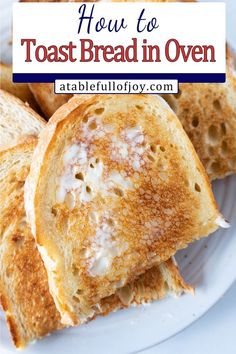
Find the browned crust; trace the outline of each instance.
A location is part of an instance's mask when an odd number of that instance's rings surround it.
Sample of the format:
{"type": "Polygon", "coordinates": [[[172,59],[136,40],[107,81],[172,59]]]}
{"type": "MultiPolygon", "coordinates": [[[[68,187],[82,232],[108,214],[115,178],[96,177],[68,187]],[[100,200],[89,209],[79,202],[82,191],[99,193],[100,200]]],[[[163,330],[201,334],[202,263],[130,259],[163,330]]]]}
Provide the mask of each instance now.
{"type": "Polygon", "coordinates": [[[36,102],[29,88],[27,83],[14,83],[12,80],[12,65],[8,65],[0,62],[0,88],[3,90],[8,92],[22,100],[25,104],[26,103],[32,107],[33,109],[38,110],[38,107],[36,102]]]}
{"type": "MultiPolygon", "coordinates": [[[[32,340],[39,338],[55,330],[62,328],[60,321],[60,316],[56,309],[54,302],[49,292],[46,273],[44,266],[38,251],[33,237],[27,224],[22,229],[21,224],[25,216],[23,200],[23,188],[22,183],[25,179],[27,174],[27,166],[29,169],[29,158],[20,170],[11,166],[9,171],[6,171],[6,176],[4,180],[1,180],[1,199],[5,201],[1,208],[1,214],[0,227],[4,235],[4,239],[0,240],[0,244],[2,249],[0,253],[1,264],[0,275],[1,301],[12,337],[14,343],[17,348],[23,348],[32,340]],[[17,195],[13,199],[13,193],[17,190],[17,195]],[[11,232],[6,230],[11,225],[11,232]],[[11,180],[15,177],[15,181],[11,180]],[[16,176],[14,171],[17,171],[16,176]]],[[[36,140],[28,137],[22,144],[12,147],[0,152],[0,161],[2,166],[9,160],[15,153],[17,157],[24,159],[24,152],[31,154],[36,144],[36,140]]]]}
{"type": "MultiPolygon", "coordinates": [[[[9,250],[10,254],[5,255],[5,264],[8,264],[8,270],[14,273],[16,277],[17,285],[12,284],[13,290],[11,297],[4,281],[3,272],[0,273],[1,302],[3,309],[6,313],[6,317],[13,342],[17,348],[24,348],[30,341],[43,336],[62,327],[59,316],[47,288],[47,279],[43,264],[36,249],[32,235],[25,229],[24,234],[18,232],[12,234],[12,239],[13,245],[21,241],[22,237],[26,238],[24,245],[14,256],[11,254],[15,246],[9,246],[9,250]],[[20,310],[23,316],[23,324],[17,314],[14,305],[20,310]],[[42,305],[36,296],[44,296],[44,301],[42,305]],[[36,315],[38,323],[33,325],[32,319],[36,315]]],[[[131,285],[133,296],[131,303],[136,305],[147,302],[163,298],[170,291],[174,291],[177,295],[184,291],[189,291],[190,288],[183,280],[172,260],[168,260],[163,266],[166,270],[171,278],[168,284],[166,284],[166,276],[156,267],[140,277],[135,283],[131,285]]],[[[129,306],[129,304],[124,304],[117,294],[111,297],[104,299],[101,304],[102,315],[106,315],[110,312],[129,306]]],[[[24,142],[17,146],[12,147],[0,152],[0,161],[4,159],[8,154],[13,155],[19,151],[30,150],[34,150],[36,139],[28,137],[24,142]]],[[[20,217],[23,211],[20,209],[16,210],[16,206],[14,204],[14,217],[20,217]]],[[[13,210],[9,208],[8,213],[10,220],[13,216],[13,210]]]]}
{"type": "Polygon", "coordinates": [[[55,94],[54,91],[54,84],[52,83],[30,83],[29,87],[35,98],[40,108],[47,118],[50,118],[55,111],[61,106],[67,102],[72,96],[71,94],[55,94]]]}
{"type": "Polygon", "coordinates": [[[124,287],[124,289],[119,290],[108,298],[102,299],[99,305],[103,316],[107,315],[111,312],[120,309],[128,308],[130,304],[137,306],[154,301],[162,299],[168,295],[181,295],[182,292],[194,294],[194,288],[186,283],[180,273],[178,267],[172,259],[170,259],[160,265],[161,266],[155,266],[141,275],[135,280],[124,287]],[[123,300],[128,298],[127,303],[123,300]]]}
{"type": "MultiPolygon", "coordinates": [[[[40,197],[38,193],[38,187],[45,170],[45,162],[51,152],[52,147],[55,141],[56,137],[60,132],[67,119],[70,119],[74,111],[77,116],[83,116],[83,113],[86,107],[89,107],[102,100],[107,99],[109,95],[106,96],[102,95],[87,95],[82,97],[79,95],[72,98],[68,103],[57,110],[57,111],[50,120],[46,128],[41,135],[40,140],[35,153],[35,157],[31,167],[30,176],[28,180],[27,187],[33,197],[26,202],[29,219],[34,230],[35,226],[37,230],[39,220],[37,216],[38,214],[37,206],[35,212],[33,205],[37,205],[40,197]]],[[[190,141],[186,140],[186,145],[189,152],[196,164],[198,170],[203,178],[202,182],[209,198],[209,204],[215,211],[215,218],[218,214],[215,201],[213,196],[208,178],[202,165],[190,141]]],[[[164,245],[161,249],[163,250],[162,260],[169,258],[174,249],[173,245],[171,243],[169,250],[170,251],[164,250],[164,245]]],[[[76,322],[75,315],[68,309],[66,304],[63,302],[63,311],[70,313],[71,319],[72,317],[75,324],[76,322]]],[[[176,120],[176,129],[179,129],[185,136],[181,123],[176,120]]],[[[36,235],[37,242],[42,246],[42,240],[36,235]]],[[[138,99],[141,100],[147,95],[138,95],[138,99]]],[[[51,250],[54,249],[54,245],[50,244],[51,250]]],[[[62,308],[62,304],[57,304],[61,310],[62,308]]],[[[112,95],[114,100],[116,95],[112,95]]],[[[189,234],[188,239],[192,238],[189,234]]],[[[217,229],[216,225],[213,229],[217,229]]],[[[132,282],[132,279],[128,280],[132,282]]]]}

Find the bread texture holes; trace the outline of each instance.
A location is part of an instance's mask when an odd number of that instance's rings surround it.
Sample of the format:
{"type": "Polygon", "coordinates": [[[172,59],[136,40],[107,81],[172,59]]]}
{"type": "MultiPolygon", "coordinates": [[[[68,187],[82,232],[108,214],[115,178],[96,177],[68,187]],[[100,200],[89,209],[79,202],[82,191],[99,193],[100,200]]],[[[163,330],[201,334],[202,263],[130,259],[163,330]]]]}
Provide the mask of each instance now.
{"type": "Polygon", "coordinates": [[[220,163],[218,162],[213,162],[210,166],[209,168],[210,172],[214,174],[219,172],[221,168],[220,167],[220,163]]]}
{"type": "Polygon", "coordinates": [[[105,110],[102,106],[101,108],[97,108],[95,111],[96,116],[97,115],[101,115],[105,110]]]}
{"type": "Polygon", "coordinates": [[[201,188],[198,183],[195,183],[195,187],[194,185],[195,191],[200,192],[201,192],[201,188]]]}
{"type": "Polygon", "coordinates": [[[74,296],[73,295],[73,300],[78,303],[80,303],[80,299],[78,297],[74,296]]]}
{"type": "Polygon", "coordinates": [[[217,126],[213,125],[211,125],[208,130],[207,136],[207,140],[211,145],[215,145],[219,142],[220,138],[220,136],[217,126]]]}
{"type": "Polygon", "coordinates": [[[113,219],[111,218],[110,217],[107,221],[107,225],[111,227],[114,227],[115,223],[113,219]]]}
{"type": "Polygon", "coordinates": [[[230,151],[228,145],[226,141],[223,141],[222,144],[221,148],[221,152],[223,156],[226,156],[229,152],[230,151]]]}
{"type": "Polygon", "coordinates": [[[88,116],[84,116],[86,117],[83,117],[82,121],[85,123],[89,122],[88,121],[88,116]]]}
{"type": "Polygon", "coordinates": [[[197,128],[199,124],[199,120],[197,116],[194,116],[192,119],[192,126],[195,128],[197,128]]]}
{"type": "Polygon", "coordinates": [[[89,128],[91,130],[95,130],[97,128],[97,124],[95,120],[93,120],[89,125],[88,129],[89,128]]]}
{"type": "Polygon", "coordinates": [[[118,188],[114,188],[113,191],[117,196],[122,197],[124,196],[124,191],[123,193],[122,189],[118,188]]]}
{"type": "Polygon", "coordinates": [[[148,154],[147,157],[150,161],[154,162],[155,160],[155,159],[152,155],[148,154]]]}
{"type": "Polygon", "coordinates": [[[221,125],[221,130],[223,135],[226,135],[227,131],[226,123],[222,122],[221,125]]]}
{"type": "Polygon", "coordinates": [[[212,146],[208,146],[207,149],[209,155],[213,155],[214,153],[214,148],[212,146]]]}
{"type": "Polygon", "coordinates": [[[84,181],[84,178],[83,173],[80,172],[75,174],[75,178],[79,180],[84,181]]]}
{"type": "Polygon", "coordinates": [[[217,99],[213,101],[213,107],[218,111],[220,111],[222,109],[220,101],[217,99]]]}
{"type": "Polygon", "coordinates": [[[189,110],[190,109],[186,108],[184,109],[183,110],[182,115],[187,118],[189,114],[189,110]]]}
{"type": "Polygon", "coordinates": [[[24,181],[17,181],[18,188],[23,188],[25,183],[24,181]]]}
{"type": "Polygon", "coordinates": [[[55,218],[57,215],[57,211],[56,207],[52,207],[51,210],[51,212],[55,218]]]}
{"type": "Polygon", "coordinates": [[[165,152],[166,150],[164,146],[160,146],[160,148],[161,152],[165,152]]]}
{"type": "Polygon", "coordinates": [[[87,185],[86,188],[86,192],[90,194],[92,191],[90,187],[90,186],[87,185]]]}
{"type": "Polygon", "coordinates": [[[76,292],[77,295],[80,295],[84,293],[84,290],[80,288],[78,288],[76,292]]]}
{"type": "Polygon", "coordinates": [[[118,290],[118,295],[122,303],[127,306],[130,304],[133,298],[133,293],[132,288],[128,285],[127,285],[122,288],[118,290]]]}
{"type": "Polygon", "coordinates": [[[143,109],[143,106],[139,105],[134,106],[138,109],[138,110],[143,111],[144,107],[143,109]]]}
{"type": "Polygon", "coordinates": [[[157,150],[156,145],[152,144],[151,143],[150,148],[153,153],[156,153],[157,150]]]}

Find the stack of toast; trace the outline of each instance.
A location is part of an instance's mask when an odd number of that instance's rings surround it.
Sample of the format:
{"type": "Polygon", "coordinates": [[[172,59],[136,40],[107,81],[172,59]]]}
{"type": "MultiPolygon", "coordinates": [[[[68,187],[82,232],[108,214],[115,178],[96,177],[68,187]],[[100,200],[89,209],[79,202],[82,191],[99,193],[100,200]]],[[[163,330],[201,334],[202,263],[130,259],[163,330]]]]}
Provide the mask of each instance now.
{"type": "Polygon", "coordinates": [[[213,233],[220,227],[230,227],[217,208],[209,180],[221,178],[236,172],[236,82],[232,57],[228,52],[227,69],[227,82],[223,84],[181,84],[179,94],[160,96],[146,95],[54,95],[52,84],[12,84],[11,79],[11,67],[4,64],[0,65],[1,88],[0,93],[0,231],[0,300],[15,346],[19,348],[54,331],[84,323],[113,311],[162,299],[171,294],[194,293],[193,287],[185,282],[180,273],[174,257],[177,251],[186,247],[192,242],[213,233]]]}

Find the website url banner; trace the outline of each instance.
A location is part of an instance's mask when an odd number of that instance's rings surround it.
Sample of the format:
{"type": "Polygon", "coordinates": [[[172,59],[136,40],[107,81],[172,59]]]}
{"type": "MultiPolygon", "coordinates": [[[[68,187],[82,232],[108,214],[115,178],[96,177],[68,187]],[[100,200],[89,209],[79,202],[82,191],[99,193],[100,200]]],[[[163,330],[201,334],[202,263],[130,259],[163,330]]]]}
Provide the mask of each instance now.
{"type": "Polygon", "coordinates": [[[56,80],[54,88],[57,94],[63,93],[77,94],[98,93],[102,94],[109,93],[122,93],[126,94],[139,93],[178,93],[178,80],[113,80],[56,80]]]}

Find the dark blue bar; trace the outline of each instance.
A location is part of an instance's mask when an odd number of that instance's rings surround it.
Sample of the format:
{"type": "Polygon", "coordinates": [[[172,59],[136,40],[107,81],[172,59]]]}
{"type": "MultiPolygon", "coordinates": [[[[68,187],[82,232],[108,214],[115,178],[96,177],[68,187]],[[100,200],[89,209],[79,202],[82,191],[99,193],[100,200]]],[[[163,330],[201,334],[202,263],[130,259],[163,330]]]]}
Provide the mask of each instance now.
{"type": "Polygon", "coordinates": [[[30,73],[23,73],[17,74],[16,72],[13,76],[13,82],[24,82],[28,83],[39,82],[53,82],[58,79],[65,80],[104,80],[102,79],[110,80],[114,80],[118,79],[123,80],[177,80],[181,83],[181,82],[192,83],[224,83],[226,79],[226,75],[224,73],[216,74],[213,73],[209,74],[200,73],[200,74],[195,73],[191,74],[181,73],[177,74],[153,73],[144,74],[146,73],[110,73],[104,74],[100,73],[70,73],[66,74],[58,73],[36,73],[38,74],[30,73]]]}

